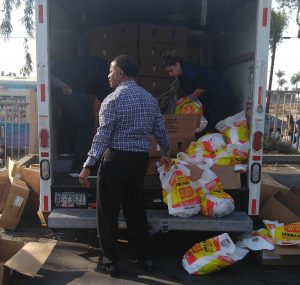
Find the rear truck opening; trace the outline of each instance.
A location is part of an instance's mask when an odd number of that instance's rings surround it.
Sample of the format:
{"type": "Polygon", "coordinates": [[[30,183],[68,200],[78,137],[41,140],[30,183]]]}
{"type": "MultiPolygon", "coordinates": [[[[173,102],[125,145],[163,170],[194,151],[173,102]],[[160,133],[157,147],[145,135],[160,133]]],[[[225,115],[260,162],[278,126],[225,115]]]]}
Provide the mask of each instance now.
{"type": "MultiPolygon", "coordinates": [[[[168,55],[177,55],[187,61],[210,66],[218,71],[231,83],[238,101],[237,110],[245,110],[249,118],[250,128],[250,149],[247,174],[243,175],[240,189],[225,189],[234,199],[237,210],[230,215],[222,218],[208,218],[200,215],[189,218],[171,217],[163,204],[159,177],[149,170],[145,180],[145,198],[148,210],[148,219],[153,231],[182,230],[236,232],[252,231],[253,222],[250,216],[259,214],[260,176],[262,160],[262,136],[264,128],[265,104],[265,88],[266,84],[271,0],[203,0],[199,1],[173,0],[160,1],[156,0],[143,1],[135,0],[125,2],[121,0],[106,1],[93,0],[89,1],[75,0],[36,0],[37,42],[38,106],[39,120],[38,124],[40,141],[39,152],[41,170],[40,197],[40,209],[48,216],[48,226],[52,228],[96,228],[95,189],[96,179],[91,179],[91,186],[86,188],[79,185],[78,178],[69,177],[71,158],[61,157],[59,152],[60,136],[58,130],[62,124],[61,117],[62,110],[51,92],[50,79],[50,68],[58,61],[68,57],[79,55],[90,55],[104,58],[109,63],[118,54],[128,54],[135,58],[139,66],[138,83],[156,96],[165,91],[170,81],[162,66],[162,59],[168,55]]],[[[120,227],[127,226],[120,214],[120,227]]]]}

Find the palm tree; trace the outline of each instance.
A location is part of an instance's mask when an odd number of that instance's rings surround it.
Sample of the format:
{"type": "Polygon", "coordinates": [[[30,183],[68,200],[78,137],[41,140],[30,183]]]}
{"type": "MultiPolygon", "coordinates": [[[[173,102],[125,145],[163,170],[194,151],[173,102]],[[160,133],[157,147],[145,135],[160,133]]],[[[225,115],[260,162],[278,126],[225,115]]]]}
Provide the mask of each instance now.
{"type": "Polygon", "coordinates": [[[277,79],[278,86],[278,90],[281,90],[283,85],[287,83],[286,79],[282,78],[286,75],[285,71],[279,70],[274,74],[277,76],[278,80],[277,79]]]}
{"type": "Polygon", "coordinates": [[[266,111],[268,114],[271,98],[271,92],[273,77],[275,58],[275,56],[278,44],[282,41],[283,33],[286,28],[288,24],[288,18],[284,11],[276,11],[272,9],[271,20],[270,40],[269,41],[271,56],[271,61],[269,78],[268,93],[266,105],[266,111]]]}
{"type": "Polygon", "coordinates": [[[293,90],[297,90],[296,91],[300,88],[298,88],[298,83],[300,83],[300,72],[297,72],[299,73],[295,73],[291,78],[290,81],[293,86],[293,90]]]}
{"type": "Polygon", "coordinates": [[[287,82],[287,80],[283,78],[282,78],[277,81],[278,83],[278,90],[282,90],[283,84],[284,86],[287,82]]]}

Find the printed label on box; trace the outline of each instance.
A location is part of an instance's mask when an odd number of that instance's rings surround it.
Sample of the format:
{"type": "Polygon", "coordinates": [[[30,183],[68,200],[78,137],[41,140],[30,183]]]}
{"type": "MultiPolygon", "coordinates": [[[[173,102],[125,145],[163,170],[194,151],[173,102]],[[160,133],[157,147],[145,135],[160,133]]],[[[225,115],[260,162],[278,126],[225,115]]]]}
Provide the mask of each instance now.
{"type": "Polygon", "coordinates": [[[14,202],[13,206],[20,207],[21,207],[22,203],[23,203],[24,199],[23,197],[17,196],[14,202]]]}

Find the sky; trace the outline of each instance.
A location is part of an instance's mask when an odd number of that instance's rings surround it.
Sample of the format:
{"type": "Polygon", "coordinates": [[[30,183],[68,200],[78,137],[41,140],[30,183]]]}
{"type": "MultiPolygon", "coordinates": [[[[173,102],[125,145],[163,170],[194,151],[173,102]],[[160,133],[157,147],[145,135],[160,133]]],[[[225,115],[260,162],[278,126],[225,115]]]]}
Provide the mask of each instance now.
{"type": "MultiPolygon", "coordinates": [[[[18,11],[14,11],[12,19],[14,29],[10,39],[7,41],[0,37],[0,72],[4,71],[6,74],[10,72],[15,73],[19,76],[19,71],[25,62],[23,48],[23,38],[25,34],[25,30],[21,23],[22,11],[20,8],[18,11]]],[[[284,78],[289,82],[292,75],[296,73],[300,72],[300,39],[297,39],[298,27],[295,23],[295,15],[292,15],[292,19],[288,28],[284,35],[292,38],[288,39],[284,39],[277,49],[274,68],[274,73],[279,70],[285,71],[286,75],[284,78]]],[[[31,75],[32,77],[36,77],[36,64],[35,51],[36,53],[35,39],[29,41],[30,51],[32,55],[34,71],[31,75]]],[[[277,79],[274,74],[272,89],[277,89],[277,79]]]]}

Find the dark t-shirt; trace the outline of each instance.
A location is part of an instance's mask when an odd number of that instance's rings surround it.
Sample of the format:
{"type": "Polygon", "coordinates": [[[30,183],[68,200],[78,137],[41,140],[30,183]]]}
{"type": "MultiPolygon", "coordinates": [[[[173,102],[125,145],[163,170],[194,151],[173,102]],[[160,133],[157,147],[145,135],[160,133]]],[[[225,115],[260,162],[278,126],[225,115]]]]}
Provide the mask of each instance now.
{"type": "Polygon", "coordinates": [[[111,92],[108,79],[109,67],[107,63],[102,59],[96,57],[86,56],[79,56],[77,57],[64,59],[56,64],[54,66],[51,70],[52,74],[61,80],[73,89],[90,94],[95,94],[97,98],[101,101],[111,92]]]}
{"type": "Polygon", "coordinates": [[[214,115],[213,113],[218,111],[222,109],[224,116],[234,115],[233,114],[236,107],[236,102],[234,94],[232,89],[228,82],[215,71],[207,67],[201,65],[188,63],[182,65],[182,74],[179,78],[180,85],[187,95],[192,94],[197,88],[206,90],[203,94],[199,96],[199,99],[203,105],[205,111],[205,115],[208,119],[214,115]]]}

